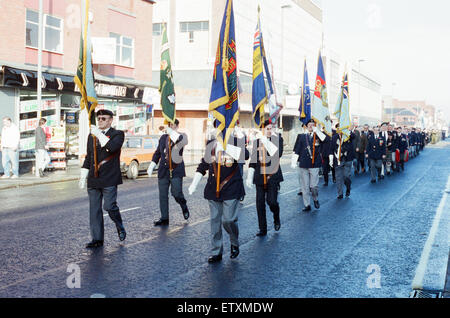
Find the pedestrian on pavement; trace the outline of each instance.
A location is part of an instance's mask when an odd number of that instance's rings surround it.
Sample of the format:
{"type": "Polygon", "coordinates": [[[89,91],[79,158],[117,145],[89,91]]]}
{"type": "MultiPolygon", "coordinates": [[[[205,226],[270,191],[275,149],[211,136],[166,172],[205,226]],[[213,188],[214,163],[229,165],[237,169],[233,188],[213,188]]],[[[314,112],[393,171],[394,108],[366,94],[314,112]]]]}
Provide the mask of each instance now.
{"type": "Polygon", "coordinates": [[[262,132],[257,135],[257,139],[253,143],[246,183],[247,187],[252,188],[254,183],[256,186],[256,206],[258,219],[259,231],[255,236],[264,236],[267,234],[266,201],[273,215],[274,227],[277,232],[281,228],[280,216],[280,209],[278,201],[278,194],[283,177],[280,164],[280,160],[283,153],[283,139],[281,135],[274,132],[272,124],[270,120],[266,120],[263,125],[262,132]]]}
{"type": "Polygon", "coordinates": [[[320,131],[316,126],[314,119],[311,119],[307,124],[307,133],[300,135],[299,140],[295,148],[291,161],[291,168],[296,169],[299,165],[300,169],[300,176],[302,188],[304,206],[303,211],[306,212],[311,211],[310,196],[313,198],[315,208],[319,210],[320,206],[318,196],[319,170],[322,164],[322,157],[320,151],[321,144],[325,139],[325,134],[320,131]]]}
{"type": "Polygon", "coordinates": [[[19,178],[19,156],[20,134],[19,128],[13,123],[10,117],[3,117],[2,140],[1,146],[2,154],[2,161],[4,172],[3,178],[10,178],[12,169],[12,178],[19,178]]]}
{"type": "Polygon", "coordinates": [[[384,136],[380,134],[379,127],[373,127],[374,134],[369,137],[368,143],[367,152],[366,156],[369,158],[370,164],[371,179],[371,183],[375,183],[377,175],[378,173],[378,181],[385,178],[382,173],[383,161],[386,157],[386,144],[384,136]]]}
{"type": "Polygon", "coordinates": [[[119,208],[116,201],[118,185],[122,183],[122,175],[120,167],[120,158],[121,148],[124,141],[124,132],[111,127],[113,120],[113,114],[111,110],[101,109],[96,114],[98,126],[91,125],[91,133],[88,137],[86,157],[82,167],[78,186],[82,189],[86,187],[86,180],[89,200],[90,229],[92,241],[87,244],[85,248],[95,248],[103,246],[104,236],[104,231],[103,208],[107,211],[110,217],[115,224],[120,241],[126,240],[126,232],[122,220],[119,208]],[[96,157],[94,157],[94,140],[96,143],[96,157]]]}
{"type": "Polygon", "coordinates": [[[208,179],[204,191],[204,198],[208,200],[210,211],[211,232],[212,242],[212,254],[207,261],[210,263],[221,262],[223,251],[222,226],[229,235],[231,246],[230,258],[235,259],[239,254],[239,242],[238,213],[239,201],[242,196],[245,196],[245,192],[242,175],[240,173],[239,164],[249,159],[249,151],[245,148],[245,139],[239,139],[231,135],[226,146],[226,150],[223,149],[222,142],[214,138],[207,141],[205,153],[198,166],[189,189],[190,196],[196,191],[198,184],[203,176],[208,172],[208,179]],[[216,184],[219,177],[219,185],[216,184]]]}
{"type": "Polygon", "coordinates": [[[35,173],[36,177],[45,177],[44,172],[47,166],[50,162],[50,157],[47,151],[49,147],[46,140],[46,134],[44,130],[45,125],[47,120],[44,118],[39,119],[39,125],[35,131],[35,148],[36,154],[35,169],[35,173]]]}
{"type": "Polygon", "coordinates": [[[351,188],[351,176],[352,164],[355,157],[354,143],[355,135],[352,131],[347,138],[339,128],[339,124],[336,125],[337,130],[337,134],[333,136],[332,141],[332,152],[329,159],[330,165],[334,166],[336,170],[336,182],[338,195],[337,199],[343,199],[343,187],[345,183],[346,189],[346,197],[350,196],[351,188]]]}
{"type": "Polygon", "coordinates": [[[183,158],[183,151],[188,142],[187,134],[178,132],[179,124],[178,118],[173,123],[169,123],[165,133],[160,137],[158,146],[153,156],[152,161],[147,171],[149,177],[151,176],[155,167],[159,162],[158,173],[159,204],[161,216],[159,220],[154,221],[154,226],[164,226],[169,225],[169,186],[171,193],[175,200],[181,207],[184,219],[187,220],[190,215],[186,200],[184,196],[182,188],[183,182],[183,178],[186,176],[185,171],[185,166],[183,158]]]}

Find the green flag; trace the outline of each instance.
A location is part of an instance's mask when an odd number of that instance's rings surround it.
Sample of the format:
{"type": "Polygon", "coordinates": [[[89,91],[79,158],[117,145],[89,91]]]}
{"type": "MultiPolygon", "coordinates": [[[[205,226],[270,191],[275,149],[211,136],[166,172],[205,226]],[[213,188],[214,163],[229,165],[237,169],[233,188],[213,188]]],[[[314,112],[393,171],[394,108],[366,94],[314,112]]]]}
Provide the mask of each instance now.
{"type": "Polygon", "coordinates": [[[159,89],[161,96],[161,106],[163,115],[165,119],[165,123],[174,123],[176,117],[175,102],[175,93],[174,89],[173,76],[171,66],[169,50],[169,45],[167,37],[167,32],[164,24],[163,31],[161,49],[160,85],[159,89]]]}

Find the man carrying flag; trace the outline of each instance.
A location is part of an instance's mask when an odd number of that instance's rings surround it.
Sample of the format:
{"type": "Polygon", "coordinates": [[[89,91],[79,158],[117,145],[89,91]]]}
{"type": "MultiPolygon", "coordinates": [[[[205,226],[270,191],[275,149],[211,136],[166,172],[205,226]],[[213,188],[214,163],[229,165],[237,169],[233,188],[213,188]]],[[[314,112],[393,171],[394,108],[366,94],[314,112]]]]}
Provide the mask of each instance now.
{"type": "Polygon", "coordinates": [[[233,129],[239,117],[237,72],[236,65],[236,49],[234,19],[232,0],[227,0],[225,11],[220,31],[212,84],[209,110],[213,113],[216,132],[216,138],[208,140],[206,151],[198,167],[189,190],[189,195],[194,193],[202,177],[208,170],[208,180],[204,192],[204,197],[209,203],[211,219],[212,253],[208,260],[209,263],[219,262],[222,258],[223,251],[222,226],[230,236],[231,246],[230,258],[235,259],[239,254],[239,246],[238,211],[239,201],[245,194],[242,177],[238,163],[248,159],[249,154],[245,146],[245,140],[236,138],[233,133],[233,129]]]}
{"type": "MultiPolygon", "coordinates": [[[[256,183],[256,205],[258,217],[259,231],[256,236],[265,236],[267,232],[266,209],[266,200],[273,214],[274,227],[277,232],[280,228],[280,210],[278,202],[278,195],[280,184],[283,180],[281,169],[279,163],[283,150],[283,140],[281,135],[274,133],[272,129],[272,121],[269,119],[264,122],[265,105],[268,101],[262,64],[265,56],[264,48],[259,16],[259,6],[258,9],[258,21],[254,39],[252,101],[254,121],[256,128],[263,130],[258,132],[253,143],[252,153],[246,183],[250,189],[256,183]]],[[[270,74],[267,72],[269,68],[265,68],[269,83],[271,83],[270,74]]],[[[271,84],[269,86],[269,93],[272,88],[271,84]]]]}
{"type": "Polygon", "coordinates": [[[169,186],[175,200],[181,207],[184,219],[187,220],[190,215],[186,200],[182,190],[183,177],[185,177],[185,167],[183,159],[183,151],[188,142],[187,135],[178,133],[179,122],[176,118],[175,101],[175,95],[172,71],[170,62],[169,45],[166,29],[164,25],[163,32],[161,50],[160,88],[162,113],[168,126],[165,133],[160,138],[158,146],[153,156],[152,161],[147,171],[150,178],[155,167],[159,162],[158,175],[158,183],[160,210],[161,215],[160,219],[154,222],[154,226],[162,226],[169,225],[169,186]]]}
{"type": "Polygon", "coordinates": [[[116,226],[119,238],[122,242],[127,237],[117,202],[117,186],[122,183],[122,176],[120,166],[120,154],[122,145],[124,141],[124,133],[111,127],[113,120],[113,112],[109,110],[99,110],[96,114],[98,122],[98,127],[95,126],[95,109],[97,102],[94,85],[91,55],[91,45],[89,35],[89,23],[88,19],[89,5],[89,0],[85,0],[83,9],[84,17],[81,37],[80,52],[77,74],[74,80],[81,92],[80,107],[88,112],[91,133],[88,137],[86,158],[81,169],[79,184],[80,189],[85,188],[87,183],[89,202],[90,228],[92,241],[87,244],[85,248],[95,248],[103,246],[104,237],[103,206],[116,226]]]}
{"type": "Polygon", "coordinates": [[[335,167],[337,191],[338,191],[338,199],[343,199],[343,186],[345,183],[346,189],[346,197],[350,196],[351,186],[351,172],[353,160],[355,159],[355,153],[353,145],[353,139],[355,138],[355,134],[351,130],[351,126],[349,106],[348,76],[345,73],[341,87],[341,91],[338,100],[334,114],[338,119],[338,123],[336,126],[337,133],[332,138],[332,154],[330,154],[330,166],[335,167]]]}

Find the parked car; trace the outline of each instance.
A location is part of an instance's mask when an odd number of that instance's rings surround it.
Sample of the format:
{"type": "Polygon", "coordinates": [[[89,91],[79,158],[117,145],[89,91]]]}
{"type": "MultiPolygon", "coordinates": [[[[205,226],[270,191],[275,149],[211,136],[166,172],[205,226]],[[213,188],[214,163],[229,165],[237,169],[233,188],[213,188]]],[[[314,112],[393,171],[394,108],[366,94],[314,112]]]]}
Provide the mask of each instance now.
{"type": "Polygon", "coordinates": [[[154,153],[158,147],[159,137],[158,135],[145,135],[143,136],[129,136],[125,137],[125,140],[122,148],[120,160],[121,162],[121,169],[122,173],[126,174],[127,178],[132,179],[136,179],[141,172],[145,172],[149,166],[151,162],[154,153]]]}

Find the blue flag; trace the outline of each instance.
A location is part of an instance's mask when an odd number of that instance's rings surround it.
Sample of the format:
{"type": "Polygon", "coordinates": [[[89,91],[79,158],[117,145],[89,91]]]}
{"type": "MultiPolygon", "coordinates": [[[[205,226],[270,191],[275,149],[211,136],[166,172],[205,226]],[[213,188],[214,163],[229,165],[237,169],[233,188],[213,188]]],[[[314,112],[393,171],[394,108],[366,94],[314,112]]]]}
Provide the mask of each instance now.
{"type": "Polygon", "coordinates": [[[212,113],[217,124],[217,140],[222,143],[223,149],[225,149],[232,131],[239,117],[238,92],[238,86],[236,62],[236,47],[235,36],[234,17],[232,4],[232,0],[227,0],[219,37],[219,41],[217,50],[210,98],[209,109],[212,113]]]}
{"type": "Polygon", "coordinates": [[[300,115],[299,120],[306,125],[306,124],[311,118],[311,100],[309,84],[307,68],[306,62],[306,58],[304,64],[304,70],[303,83],[299,109],[300,115]]]}

